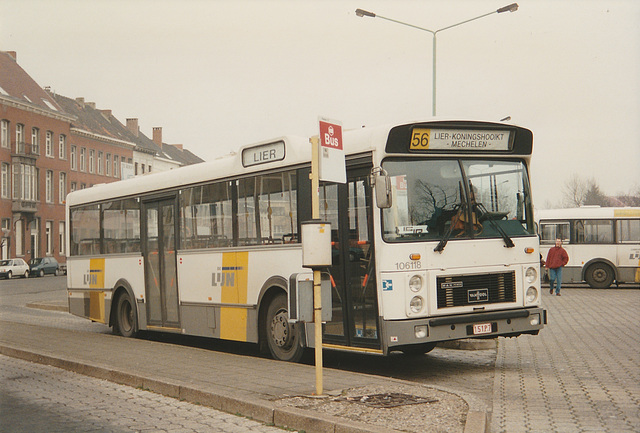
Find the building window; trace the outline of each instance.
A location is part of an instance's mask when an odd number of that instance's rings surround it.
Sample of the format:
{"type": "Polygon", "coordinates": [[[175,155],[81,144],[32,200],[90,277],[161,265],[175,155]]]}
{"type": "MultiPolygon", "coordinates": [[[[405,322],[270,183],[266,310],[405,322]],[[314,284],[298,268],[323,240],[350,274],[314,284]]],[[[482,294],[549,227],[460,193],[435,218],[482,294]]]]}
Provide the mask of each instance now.
{"type": "Polygon", "coordinates": [[[66,236],[65,227],[65,223],[66,222],[62,221],[60,222],[59,223],[59,253],[62,255],[66,254],[65,253],[65,234],[66,236]]]}
{"type": "Polygon", "coordinates": [[[106,176],[110,176],[111,174],[111,154],[109,153],[106,154],[105,174],[106,176]]]}
{"type": "Polygon", "coordinates": [[[47,157],[53,157],[53,133],[52,131],[48,131],[46,132],[45,145],[45,153],[47,157]]]}
{"type": "Polygon", "coordinates": [[[89,151],[89,173],[94,173],[94,164],[95,154],[95,150],[91,149],[89,151]]]}
{"type": "Polygon", "coordinates": [[[32,129],[31,146],[32,144],[32,153],[39,154],[40,152],[39,146],[40,144],[40,133],[38,128],[34,127],[32,129]]]}
{"type": "Polygon", "coordinates": [[[66,136],[62,134],[60,134],[59,139],[59,159],[66,159],[66,136]]]}
{"type": "Polygon", "coordinates": [[[72,192],[76,191],[77,187],[77,183],[75,182],[71,182],[70,185],[70,192],[72,192]]]}
{"type": "Polygon", "coordinates": [[[40,200],[39,189],[39,184],[40,186],[39,179],[39,175],[40,169],[34,166],[33,168],[32,168],[34,172],[33,175],[33,198],[36,202],[40,200]]]}
{"type": "Polygon", "coordinates": [[[114,154],[113,159],[114,157],[113,166],[114,177],[118,178],[119,176],[119,156],[114,154]]]}
{"type": "Polygon", "coordinates": [[[24,138],[24,125],[22,124],[17,124],[16,127],[16,147],[17,153],[24,153],[24,147],[25,143],[24,138]]]}
{"type": "Polygon", "coordinates": [[[66,198],[66,173],[60,171],[59,176],[59,203],[64,203],[66,198]]]}
{"type": "Polygon", "coordinates": [[[46,221],[45,224],[45,228],[46,250],[46,254],[50,256],[53,252],[53,222],[51,221],[46,221]]]}
{"type": "Polygon", "coordinates": [[[45,196],[46,203],[52,203],[53,201],[53,171],[47,169],[46,174],[45,196]]]}
{"type": "Polygon", "coordinates": [[[35,166],[19,163],[15,163],[13,166],[13,198],[16,199],[34,201],[37,197],[36,191],[37,187],[37,171],[35,166]]]}
{"type": "Polygon", "coordinates": [[[8,121],[3,119],[0,123],[0,143],[1,147],[5,148],[9,148],[10,146],[9,133],[9,123],[8,121]]]}
{"type": "Polygon", "coordinates": [[[86,147],[85,149],[84,147],[80,149],[80,161],[79,159],[80,170],[84,172],[86,171],[86,147]]]}
{"type": "Polygon", "coordinates": [[[144,174],[145,172],[145,164],[141,164],[141,174],[144,174]]]}
{"type": "Polygon", "coordinates": [[[138,175],[138,162],[135,162],[134,174],[137,175],[138,175]]]}
{"type": "Polygon", "coordinates": [[[77,152],[76,145],[71,145],[70,148],[70,162],[71,170],[77,170],[77,159],[76,161],[77,156],[76,154],[77,152]]]}
{"type": "Polygon", "coordinates": [[[10,192],[10,173],[9,164],[3,162],[1,166],[1,175],[0,180],[1,184],[0,188],[1,198],[9,198],[10,192]]]}
{"type": "Polygon", "coordinates": [[[98,151],[97,164],[97,171],[99,175],[103,174],[103,153],[102,151],[98,151]]]}

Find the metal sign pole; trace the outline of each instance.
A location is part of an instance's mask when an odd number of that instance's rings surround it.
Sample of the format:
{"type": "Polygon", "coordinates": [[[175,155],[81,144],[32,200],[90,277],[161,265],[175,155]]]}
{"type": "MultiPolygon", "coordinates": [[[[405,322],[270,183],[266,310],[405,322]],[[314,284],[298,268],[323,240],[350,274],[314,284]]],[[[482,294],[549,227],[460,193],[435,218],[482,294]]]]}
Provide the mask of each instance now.
{"type": "MultiPolygon", "coordinates": [[[[313,276],[314,323],[315,337],[315,350],[316,394],[318,396],[323,394],[323,378],[322,369],[323,365],[322,350],[322,316],[321,293],[321,271],[318,269],[313,269],[313,276]]],[[[312,146],[311,189],[312,197],[312,218],[315,220],[319,219],[320,210],[319,209],[319,153],[320,149],[319,136],[310,137],[310,142],[312,146]]]]}

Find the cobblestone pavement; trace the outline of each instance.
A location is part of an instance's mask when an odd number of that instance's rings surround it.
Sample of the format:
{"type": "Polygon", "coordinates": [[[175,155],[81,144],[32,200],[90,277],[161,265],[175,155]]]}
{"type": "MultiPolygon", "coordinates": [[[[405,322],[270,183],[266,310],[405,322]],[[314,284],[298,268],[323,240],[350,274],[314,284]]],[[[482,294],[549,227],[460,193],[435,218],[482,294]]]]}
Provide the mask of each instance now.
{"type": "Polygon", "coordinates": [[[284,432],[279,428],[268,426],[248,419],[150,392],[81,375],[57,368],[25,361],[0,355],[0,431],[7,433],[20,432],[31,433],[38,432],[59,433],[80,432],[154,432],[185,433],[194,432],[239,433],[246,432],[269,433],[284,432]]]}
{"type": "Polygon", "coordinates": [[[537,336],[524,336],[514,339],[499,339],[494,385],[491,429],[492,433],[545,432],[640,432],[640,290],[615,290],[569,289],[562,291],[561,298],[545,293],[544,305],[548,310],[550,324],[537,336]]]}

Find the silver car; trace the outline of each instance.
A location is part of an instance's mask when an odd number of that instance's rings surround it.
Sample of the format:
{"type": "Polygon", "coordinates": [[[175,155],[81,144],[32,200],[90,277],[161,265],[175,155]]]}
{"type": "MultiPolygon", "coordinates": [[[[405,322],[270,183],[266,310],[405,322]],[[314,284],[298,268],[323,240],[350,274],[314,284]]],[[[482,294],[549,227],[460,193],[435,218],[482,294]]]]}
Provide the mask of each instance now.
{"type": "Polygon", "coordinates": [[[10,279],[14,276],[21,276],[28,279],[30,270],[29,266],[23,259],[19,258],[15,258],[13,259],[6,259],[0,261],[0,278],[5,278],[10,279]]]}

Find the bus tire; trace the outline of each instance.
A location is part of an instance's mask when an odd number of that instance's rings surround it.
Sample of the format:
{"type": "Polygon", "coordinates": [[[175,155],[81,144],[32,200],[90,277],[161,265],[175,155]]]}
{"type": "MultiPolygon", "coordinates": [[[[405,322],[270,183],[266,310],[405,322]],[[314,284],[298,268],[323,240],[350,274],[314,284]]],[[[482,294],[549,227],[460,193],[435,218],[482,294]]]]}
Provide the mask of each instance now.
{"type": "Polygon", "coordinates": [[[137,322],[135,306],[131,297],[125,290],[117,298],[113,328],[113,332],[124,337],[131,337],[135,335],[137,328],[137,322]]]}
{"type": "Polygon", "coordinates": [[[601,262],[597,262],[589,266],[586,271],[585,276],[585,280],[589,285],[591,287],[595,289],[605,289],[610,287],[613,282],[614,278],[614,274],[613,270],[610,266],[606,264],[601,262]]]}
{"type": "Polygon", "coordinates": [[[431,352],[435,348],[437,344],[436,342],[431,342],[433,343],[428,343],[409,346],[404,347],[401,351],[404,355],[409,356],[417,356],[425,354],[431,352]]]}
{"type": "Polygon", "coordinates": [[[288,308],[287,295],[280,293],[270,301],[265,318],[264,328],[266,332],[266,337],[269,350],[273,358],[279,360],[293,362],[299,362],[304,352],[304,348],[301,343],[300,328],[296,326],[288,321],[288,308]]]}

